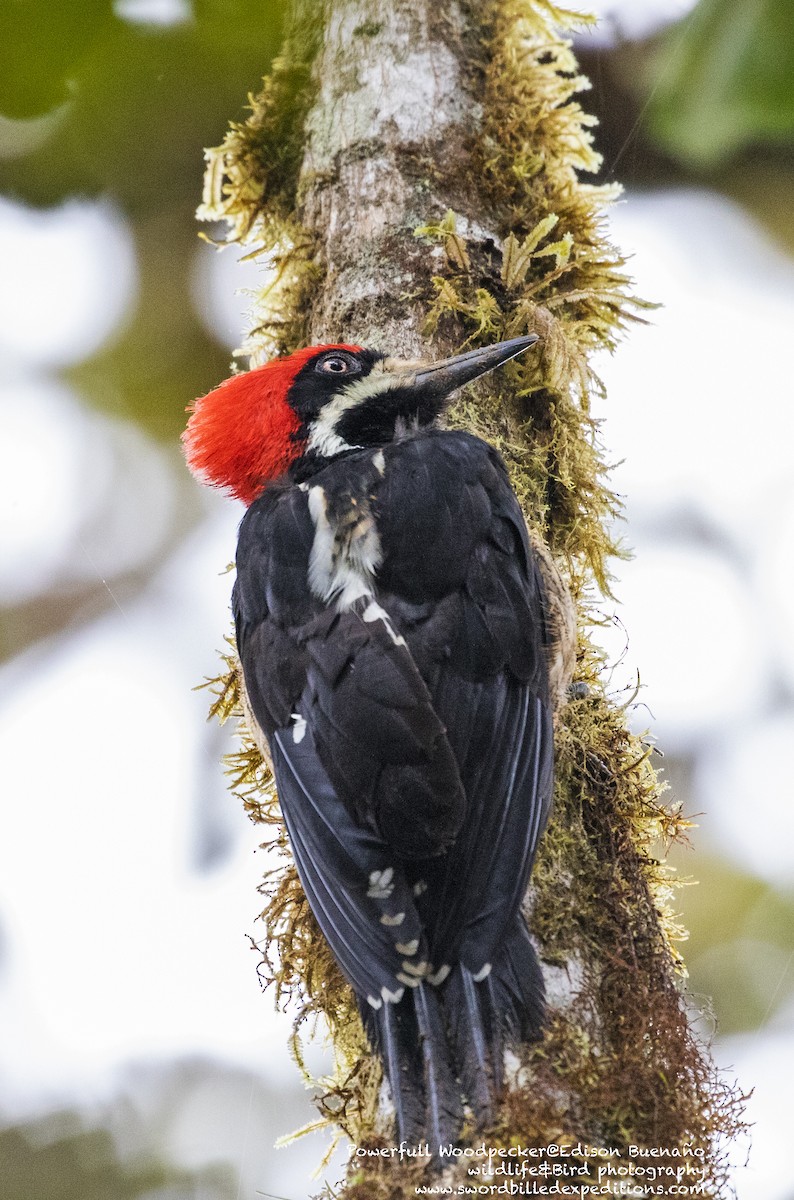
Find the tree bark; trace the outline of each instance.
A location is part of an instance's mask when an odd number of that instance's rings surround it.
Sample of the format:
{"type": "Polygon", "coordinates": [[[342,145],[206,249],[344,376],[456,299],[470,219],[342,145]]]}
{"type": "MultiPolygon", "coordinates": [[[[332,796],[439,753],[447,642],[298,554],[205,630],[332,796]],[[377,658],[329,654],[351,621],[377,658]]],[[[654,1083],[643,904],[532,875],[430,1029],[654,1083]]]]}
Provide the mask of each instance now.
{"type": "Polygon", "coordinates": [[[482,102],[477,98],[478,80],[467,50],[473,39],[457,0],[431,4],[424,0],[352,0],[329,7],[322,48],[315,65],[318,93],[306,123],[306,149],[299,180],[299,218],[315,240],[324,269],[323,282],[312,302],[308,338],[319,341],[347,336],[352,330],[364,344],[376,344],[400,354],[415,354],[428,349],[422,332],[431,275],[444,267],[443,247],[429,248],[415,237],[412,230],[455,208],[461,233],[495,243],[496,230],[484,223],[481,203],[470,183],[474,174],[472,152],[482,115],[482,102]]]}

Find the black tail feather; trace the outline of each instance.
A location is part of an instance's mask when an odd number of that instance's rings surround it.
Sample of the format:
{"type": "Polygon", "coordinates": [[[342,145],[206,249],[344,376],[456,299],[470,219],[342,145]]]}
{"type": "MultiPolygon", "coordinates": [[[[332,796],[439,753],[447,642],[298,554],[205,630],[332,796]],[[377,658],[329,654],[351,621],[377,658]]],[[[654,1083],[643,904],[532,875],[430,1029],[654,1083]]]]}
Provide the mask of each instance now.
{"type": "Polygon", "coordinates": [[[434,1157],[438,1155],[438,1145],[457,1142],[463,1123],[463,1110],[460,1087],[456,1076],[437,991],[424,982],[407,992],[398,1004],[384,1002],[379,1010],[362,1004],[362,1016],[371,1042],[381,1057],[395,1114],[395,1135],[398,1142],[405,1140],[412,1147],[426,1141],[434,1157]]]}
{"type": "Polygon", "coordinates": [[[485,1026],[480,1000],[482,986],[475,983],[469,970],[459,963],[451,974],[443,992],[443,1002],[462,1090],[479,1128],[487,1128],[493,1122],[495,1097],[498,1092],[501,1070],[490,1029],[485,1026]]]}
{"type": "Polygon", "coordinates": [[[545,990],[542,972],[524,920],[518,915],[513,927],[505,937],[491,971],[486,980],[489,1009],[492,1015],[492,1024],[500,1024],[507,1041],[535,1041],[541,1037],[545,1019],[545,990]]]}
{"type": "Polygon", "coordinates": [[[433,1152],[437,1153],[437,1146],[458,1140],[463,1123],[463,1111],[459,1086],[452,1063],[449,1046],[437,992],[427,984],[423,983],[412,992],[424,1070],[423,1074],[426,1111],[426,1138],[433,1152]]]}
{"type": "Polygon", "coordinates": [[[500,1007],[499,991],[491,973],[482,984],[478,985],[482,1000],[483,1020],[489,1047],[492,1066],[494,1091],[497,1098],[501,1096],[504,1086],[504,1076],[505,1036],[510,1027],[509,1020],[500,1007]]]}
{"type": "Polygon", "coordinates": [[[417,1085],[422,1075],[422,1066],[416,1022],[409,1005],[384,1002],[378,1011],[367,1005],[362,1005],[362,1016],[370,1041],[381,1057],[395,1113],[395,1131],[397,1142],[405,1140],[410,1145],[417,1145],[425,1139],[426,1129],[424,1096],[422,1088],[417,1085]]]}
{"type": "Polygon", "coordinates": [[[496,1104],[504,1088],[504,1054],[509,1042],[534,1041],[541,1036],[545,1015],[545,993],[541,968],[523,919],[519,916],[504,941],[488,975],[478,983],[469,969],[460,963],[455,967],[443,991],[443,1003],[462,1089],[478,1128],[486,1128],[494,1120],[496,1104]]]}
{"type": "Polygon", "coordinates": [[[436,988],[425,982],[407,991],[399,1004],[384,1002],[378,1010],[362,1004],[362,1013],[371,1042],[381,1056],[395,1112],[396,1139],[414,1146],[426,1141],[435,1157],[438,1146],[457,1141],[464,1123],[463,1101],[469,1104],[477,1129],[486,1129],[496,1117],[496,1105],[504,1086],[504,1051],[510,1042],[531,1041],[541,1037],[545,1013],[543,975],[523,918],[517,917],[485,979],[477,983],[468,967],[457,963],[445,984],[436,988]]]}

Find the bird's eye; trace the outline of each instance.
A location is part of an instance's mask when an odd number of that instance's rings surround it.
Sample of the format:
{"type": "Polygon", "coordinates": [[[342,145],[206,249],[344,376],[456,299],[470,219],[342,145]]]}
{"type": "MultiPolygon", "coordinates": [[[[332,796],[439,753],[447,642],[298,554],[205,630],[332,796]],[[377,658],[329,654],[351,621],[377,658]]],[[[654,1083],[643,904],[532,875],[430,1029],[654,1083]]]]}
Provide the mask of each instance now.
{"type": "Polygon", "coordinates": [[[316,363],[315,370],[319,373],[325,374],[340,375],[354,374],[360,372],[361,366],[353,356],[336,352],[332,352],[321,357],[316,363]]]}

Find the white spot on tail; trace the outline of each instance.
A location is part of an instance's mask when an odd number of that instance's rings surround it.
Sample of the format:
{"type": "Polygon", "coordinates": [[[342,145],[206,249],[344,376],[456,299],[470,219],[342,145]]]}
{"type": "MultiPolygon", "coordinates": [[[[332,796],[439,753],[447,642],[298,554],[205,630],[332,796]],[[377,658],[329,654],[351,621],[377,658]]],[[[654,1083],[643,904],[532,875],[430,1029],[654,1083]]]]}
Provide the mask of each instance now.
{"type": "Polygon", "coordinates": [[[430,973],[427,977],[429,981],[433,986],[437,986],[444,982],[450,973],[451,968],[449,964],[444,964],[434,973],[430,973]]]}
{"type": "Polygon", "coordinates": [[[369,887],[366,895],[371,898],[384,899],[388,898],[394,889],[394,885],[392,881],[394,872],[393,868],[389,867],[381,871],[374,871],[369,874],[369,887]]]}
{"type": "Polygon", "coordinates": [[[421,983],[421,979],[410,977],[400,972],[398,972],[396,977],[398,981],[409,987],[414,988],[418,987],[421,983]]]}
{"type": "Polygon", "coordinates": [[[404,911],[392,916],[385,914],[380,917],[380,923],[386,926],[396,926],[401,925],[405,917],[404,911]]]}
{"type": "Polygon", "coordinates": [[[384,1001],[388,1003],[398,1003],[402,998],[404,994],[404,988],[400,988],[394,992],[389,991],[384,985],[381,989],[381,995],[384,1001]]]}
{"type": "Polygon", "coordinates": [[[404,960],[401,965],[404,971],[415,977],[422,978],[426,976],[430,969],[430,963],[424,960],[421,963],[414,964],[404,960]]]}
{"type": "Polygon", "coordinates": [[[305,736],[307,725],[305,718],[298,713],[293,713],[291,716],[293,723],[292,735],[294,744],[299,744],[305,736]]]}
{"type": "Polygon", "coordinates": [[[367,995],[367,1001],[370,1006],[375,1010],[379,1010],[382,1006],[383,1001],[379,998],[374,997],[371,995],[367,995]]]}
{"type": "Polygon", "coordinates": [[[410,957],[416,954],[419,946],[419,939],[414,939],[407,943],[396,943],[395,946],[396,951],[400,954],[410,957]]]}
{"type": "Polygon", "coordinates": [[[418,880],[412,890],[415,897],[421,896],[428,888],[427,882],[423,880],[418,880]]]}
{"type": "Polygon", "coordinates": [[[492,963],[485,963],[478,973],[472,975],[473,980],[478,983],[483,981],[490,973],[492,969],[492,963]]]}

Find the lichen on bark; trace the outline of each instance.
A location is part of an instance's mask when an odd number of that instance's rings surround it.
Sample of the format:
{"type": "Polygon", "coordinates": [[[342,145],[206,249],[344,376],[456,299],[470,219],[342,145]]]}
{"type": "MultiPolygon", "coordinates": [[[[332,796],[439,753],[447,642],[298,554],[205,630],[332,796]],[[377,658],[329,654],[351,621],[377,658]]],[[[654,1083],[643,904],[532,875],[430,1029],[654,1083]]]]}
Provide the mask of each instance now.
{"type": "MultiPolygon", "coordinates": [[[[592,640],[594,596],[608,587],[618,501],[609,486],[590,398],[603,390],[588,361],[594,349],[613,348],[628,322],[641,319],[643,308],[604,229],[604,212],[617,190],[587,184],[579,176],[598,167],[589,118],[576,99],[586,86],[563,31],[583,19],[542,0],[395,0],[327,0],[310,36],[306,24],[319,8],[298,0],[292,34],[247,123],[232,128],[223,146],[210,153],[202,216],[228,221],[228,238],[268,260],[279,281],[260,297],[257,326],[245,345],[254,362],[311,341],[346,340],[413,356],[535,331],[543,337],[541,353],[510,364],[499,378],[461,396],[448,416],[500,448],[533,532],[550,546],[577,602],[580,632],[576,685],[558,721],[555,808],[532,878],[530,924],[548,974],[552,1011],[545,1039],[522,1052],[490,1142],[495,1146],[573,1142],[615,1147],[696,1145],[703,1151],[709,1195],[725,1193],[727,1140],[741,1129],[740,1098],[722,1081],[689,1025],[664,848],[687,827],[678,806],[666,803],[647,743],[627,730],[624,710],[604,689],[601,655],[592,640]]],[[[291,861],[271,779],[246,730],[231,764],[232,784],[255,820],[264,822],[282,863],[264,882],[264,973],[279,1001],[298,1000],[297,1027],[321,1013],[334,1041],[338,1073],[319,1090],[320,1114],[361,1146],[388,1142],[390,1125],[379,1101],[379,1069],[368,1051],[353,999],[311,915],[291,861]]],[[[369,1157],[352,1164],[339,1197],[376,1200],[412,1195],[419,1167],[369,1157]]],[[[240,715],[234,656],[218,681],[217,715],[240,715]]]]}

